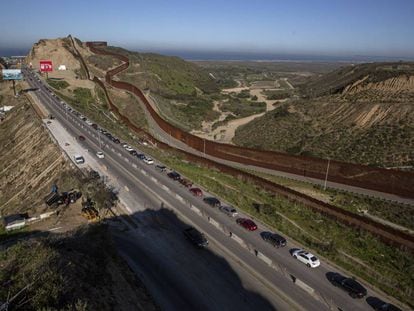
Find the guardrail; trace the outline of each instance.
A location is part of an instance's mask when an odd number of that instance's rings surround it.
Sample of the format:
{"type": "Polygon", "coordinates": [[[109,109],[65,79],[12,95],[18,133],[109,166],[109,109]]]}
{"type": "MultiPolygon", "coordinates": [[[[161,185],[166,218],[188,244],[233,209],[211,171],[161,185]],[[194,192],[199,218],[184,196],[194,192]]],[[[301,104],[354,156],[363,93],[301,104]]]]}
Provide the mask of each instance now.
{"type": "MultiPolygon", "coordinates": [[[[300,203],[313,210],[350,226],[363,229],[379,237],[383,242],[414,252],[414,236],[377,222],[373,220],[337,207],[313,198],[304,194],[257,176],[194,154],[183,150],[176,149],[154,138],[148,133],[131,122],[128,117],[122,114],[119,110],[112,102],[107,91],[104,83],[96,77],[93,79],[104,91],[111,109],[128,127],[137,132],[145,135],[147,139],[164,149],[172,149],[182,154],[190,161],[214,168],[248,182],[252,182],[270,192],[275,193],[295,202],[300,203]]],[[[170,124],[161,118],[151,106],[141,91],[135,86],[125,82],[117,81],[112,80],[112,76],[126,69],[129,65],[129,61],[127,57],[119,54],[89,46],[92,51],[97,54],[108,55],[112,55],[125,63],[107,72],[106,77],[106,82],[111,85],[133,93],[141,99],[154,119],[165,131],[176,130],[176,136],[172,135],[186,143],[186,137],[191,134],[186,133],[170,124]]],[[[215,149],[214,145],[224,145],[213,142],[206,141],[206,153],[215,149]]],[[[202,148],[203,140],[197,137],[194,141],[199,143],[199,147],[202,148]]],[[[287,159],[293,156],[282,154],[287,159]]],[[[273,154],[275,153],[262,151],[264,153],[273,154]]],[[[247,151],[251,149],[239,148],[247,151]]],[[[406,173],[404,172],[395,172],[398,173],[406,173]]]]}

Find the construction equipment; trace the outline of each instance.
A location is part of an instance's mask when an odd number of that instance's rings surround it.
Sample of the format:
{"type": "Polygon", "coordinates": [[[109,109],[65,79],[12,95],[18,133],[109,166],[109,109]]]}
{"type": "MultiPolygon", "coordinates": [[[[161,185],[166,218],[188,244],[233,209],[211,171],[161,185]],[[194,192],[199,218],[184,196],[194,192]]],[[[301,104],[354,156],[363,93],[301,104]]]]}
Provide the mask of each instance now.
{"type": "Polygon", "coordinates": [[[60,196],[59,204],[65,204],[65,206],[67,206],[72,203],[75,203],[82,195],[83,194],[79,191],[75,190],[72,190],[68,192],[63,192],[60,196]]]}
{"type": "Polygon", "coordinates": [[[59,194],[55,192],[51,192],[46,196],[44,198],[44,202],[49,206],[54,205],[52,204],[58,203],[59,199],[60,199],[60,195],[59,194]]]}
{"type": "Polygon", "coordinates": [[[87,219],[89,221],[97,221],[99,218],[99,213],[95,207],[95,202],[93,201],[89,198],[87,198],[85,202],[84,200],[82,203],[81,215],[87,219]]]}
{"type": "Polygon", "coordinates": [[[57,191],[57,187],[53,187],[51,193],[44,197],[44,201],[48,206],[64,204],[67,206],[72,203],[75,203],[82,195],[81,191],[76,190],[72,190],[68,192],[62,192],[60,195],[57,191]]]}

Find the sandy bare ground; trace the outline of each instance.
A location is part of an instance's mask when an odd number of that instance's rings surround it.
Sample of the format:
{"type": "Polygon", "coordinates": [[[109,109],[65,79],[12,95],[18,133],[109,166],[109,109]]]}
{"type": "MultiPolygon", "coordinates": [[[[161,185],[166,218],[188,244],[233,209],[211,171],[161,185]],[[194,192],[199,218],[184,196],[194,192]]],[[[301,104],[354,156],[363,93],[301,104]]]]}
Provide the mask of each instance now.
{"type": "MultiPolygon", "coordinates": [[[[204,121],[202,125],[202,131],[192,131],[193,134],[203,138],[220,142],[231,144],[237,128],[252,121],[253,120],[264,115],[264,113],[255,114],[250,116],[229,121],[227,124],[221,125],[213,130],[213,124],[216,122],[223,121],[231,113],[221,111],[219,107],[220,102],[216,101],[215,100],[213,110],[220,112],[220,116],[216,120],[208,122],[204,121]]],[[[254,87],[244,87],[240,81],[237,81],[239,87],[224,89],[221,91],[226,94],[235,93],[239,93],[245,90],[249,90],[252,96],[256,95],[258,99],[258,102],[266,102],[266,112],[270,111],[276,108],[278,103],[284,102],[286,99],[278,100],[268,100],[264,94],[262,93],[264,89],[256,86],[254,87]]],[[[274,88],[272,89],[266,88],[266,90],[282,90],[282,88],[274,88]]],[[[285,79],[284,79],[291,89],[293,86],[285,79]]],[[[276,82],[274,86],[277,86],[276,82]]]]}
{"type": "MultiPolygon", "coordinates": [[[[235,134],[236,129],[240,126],[248,123],[256,118],[264,115],[264,113],[260,113],[243,118],[232,120],[227,123],[227,124],[219,126],[214,130],[208,132],[200,131],[192,131],[192,134],[199,136],[199,137],[207,139],[225,143],[231,143],[232,140],[235,134]]],[[[209,127],[203,127],[203,129],[209,127]]],[[[212,122],[207,122],[210,123],[212,122]]]]}
{"type": "MultiPolygon", "coordinates": [[[[93,95],[95,86],[93,81],[77,79],[76,71],[80,69],[81,65],[77,59],[73,56],[67,48],[65,48],[66,42],[61,38],[56,39],[43,41],[33,47],[33,51],[27,58],[28,62],[32,63],[33,68],[38,69],[40,60],[47,59],[51,60],[53,64],[53,71],[48,74],[49,79],[50,78],[64,79],[70,86],[66,89],[60,91],[70,96],[69,89],[73,90],[79,87],[83,88],[87,88],[91,90],[93,95]],[[58,70],[59,65],[65,65],[68,70],[58,70]]],[[[77,48],[81,50],[83,55],[87,55],[87,50],[78,45],[77,48]]],[[[44,80],[45,76],[42,77],[44,80]]]]}
{"type": "Polygon", "coordinates": [[[86,88],[90,89],[93,93],[95,86],[95,85],[93,81],[88,80],[76,79],[76,75],[74,71],[70,70],[67,70],[63,71],[55,71],[51,73],[49,73],[48,77],[54,79],[52,78],[62,79],[71,85],[68,88],[73,90],[77,88],[77,87],[86,88]]]}

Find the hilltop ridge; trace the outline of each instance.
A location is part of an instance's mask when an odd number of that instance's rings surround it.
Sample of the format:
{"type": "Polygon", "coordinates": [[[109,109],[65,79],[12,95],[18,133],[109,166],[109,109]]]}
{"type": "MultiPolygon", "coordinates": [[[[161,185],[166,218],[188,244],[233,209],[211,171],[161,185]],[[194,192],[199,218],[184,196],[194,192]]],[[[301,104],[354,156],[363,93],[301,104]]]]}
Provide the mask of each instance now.
{"type": "Polygon", "coordinates": [[[414,62],[384,62],[380,63],[369,63],[346,66],[317,77],[313,77],[308,81],[302,85],[301,89],[304,95],[311,97],[318,97],[333,94],[343,94],[356,93],[360,91],[367,90],[385,91],[393,93],[397,93],[403,91],[414,92],[414,62]]]}
{"type": "Polygon", "coordinates": [[[397,63],[374,63],[346,66],[325,74],[310,78],[298,87],[302,98],[285,102],[276,109],[238,129],[233,142],[240,145],[269,150],[285,151],[289,153],[336,159],[342,161],[389,167],[412,167],[414,163],[414,106],[414,62],[399,62],[397,63]]]}

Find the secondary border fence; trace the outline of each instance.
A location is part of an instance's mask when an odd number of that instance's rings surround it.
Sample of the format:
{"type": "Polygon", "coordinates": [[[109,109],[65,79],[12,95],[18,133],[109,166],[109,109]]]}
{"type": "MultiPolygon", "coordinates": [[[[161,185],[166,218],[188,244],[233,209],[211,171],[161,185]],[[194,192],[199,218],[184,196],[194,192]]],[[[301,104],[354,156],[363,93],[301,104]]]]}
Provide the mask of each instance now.
{"type": "Polygon", "coordinates": [[[358,187],[414,198],[414,174],[409,172],[387,169],[356,164],[311,157],[291,155],[279,152],[261,150],[220,143],[204,139],[186,132],[163,119],[154,109],[148,101],[140,89],[130,83],[114,80],[111,78],[129,67],[129,61],[128,57],[120,54],[94,47],[93,44],[88,44],[91,51],[97,54],[113,56],[123,62],[121,65],[107,72],[105,79],[107,83],[115,87],[131,92],[139,97],[158,126],[173,137],[183,142],[190,147],[194,149],[212,156],[244,164],[257,166],[270,169],[277,170],[324,180],[329,160],[329,181],[336,182],[358,187]]]}
{"type": "MultiPolygon", "coordinates": [[[[133,85],[125,82],[112,80],[112,77],[129,67],[129,61],[128,57],[106,50],[98,49],[88,42],[87,44],[91,51],[97,54],[113,56],[122,61],[121,65],[107,72],[104,80],[111,86],[128,91],[139,97],[152,117],[163,130],[198,151],[203,152],[205,143],[205,153],[222,159],[294,173],[303,172],[304,175],[317,178],[324,177],[321,173],[326,171],[327,160],[322,159],[294,156],[280,153],[257,150],[222,144],[205,140],[185,132],[163,120],[152,107],[140,89],[133,85]]],[[[303,205],[347,225],[363,229],[379,237],[383,242],[414,252],[414,236],[382,224],[370,219],[316,199],[299,192],[254,175],[229,166],[194,154],[183,150],[176,149],[156,139],[152,135],[132,123],[127,116],[123,115],[111,100],[104,83],[98,77],[92,78],[104,91],[111,109],[129,128],[146,136],[151,142],[164,149],[172,149],[183,154],[189,160],[226,173],[244,181],[252,182],[270,192],[284,197],[292,201],[303,205]]],[[[331,160],[330,167],[330,181],[337,181],[376,190],[400,194],[413,197],[414,181],[414,175],[410,173],[339,162],[331,160]],[[373,178],[372,185],[366,179],[373,178]]]]}

